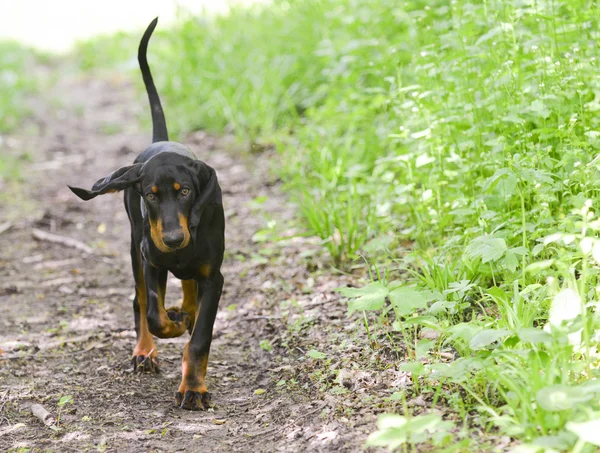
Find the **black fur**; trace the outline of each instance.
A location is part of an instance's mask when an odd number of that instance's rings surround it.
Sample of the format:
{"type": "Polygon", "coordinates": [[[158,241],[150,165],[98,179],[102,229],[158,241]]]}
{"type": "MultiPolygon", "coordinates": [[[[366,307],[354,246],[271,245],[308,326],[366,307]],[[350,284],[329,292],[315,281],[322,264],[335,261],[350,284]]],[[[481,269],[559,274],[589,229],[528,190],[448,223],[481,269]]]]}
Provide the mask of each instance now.
{"type": "MultiPolygon", "coordinates": [[[[220,188],[215,170],[196,158],[190,150],[182,144],[168,141],[166,122],[158,94],[154,85],[146,57],[148,42],[157,23],[157,18],[151,22],[143,36],[138,51],[138,59],[149,99],[153,124],[153,143],[136,158],[133,164],[121,168],[96,182],[90,190],[68,186],[80,198],[87,201],[105,193],[124,190],[124,200],[131,226],[131,256],[136,289],[134,311],[138,344],[135,351],[144,350],[144,355],[133,356],[134,367],[152,370],[155,357],[149,358],[148,344],[154,344],[144,336],[144,325],[156,337],[180,336],[187,328],[192,334],[184,355],[188,369],[202,369],[201,364],[208,360],[213,326],[223,285],[223,278],[220,271],[224,250],[224,213],[220,188]],[[163,305],[168,271],[181,280],[195,280],[198,297],[194,308],[196,315],[177,309],[166,310],[163,305]]],[[[206,407],[208,396],[201,371],[193,371],[183,377],[177,401],[185,409],[202,409],[206,407]]]]}

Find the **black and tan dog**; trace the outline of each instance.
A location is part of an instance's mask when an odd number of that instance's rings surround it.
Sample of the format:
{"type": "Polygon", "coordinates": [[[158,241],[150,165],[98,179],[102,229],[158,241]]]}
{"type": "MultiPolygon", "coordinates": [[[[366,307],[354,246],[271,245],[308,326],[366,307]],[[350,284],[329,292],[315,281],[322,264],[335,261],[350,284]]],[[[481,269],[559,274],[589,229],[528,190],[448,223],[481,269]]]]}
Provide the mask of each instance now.
{"type": "Polygon", "coordinates": [[[180,337],[187,329],[192,337],[185,347],[182,362],[182,380],[176,396],[176,402],[181,408],[193,410],[206,409],[209,401],[205,378],[213,328],[223,284],[223,277],[220,271],[224,250],[224,215],[221,193],[215,170],[196,158],[184,145],[169,141],[164,114],[146,59],[147,45],[157,23],[157,18],[150,23],[141,40],[138,52],[138,60],[149,99],[153,125],[153,143],[135,159],[134,164],[120,168],[94,184],[91,190],[69,187],[80,199],[89,200],[99,195],[124,190],[124,199],[131,226],[131,256],[136,293],[133,305],[137,338],[132,361],[135,370],[158,372],[157,352],[152,335],[161,338],[180,337]],[[166,309],[164,305],[167,276],[168,271],[183,281],[183,307],[166,309]]]}

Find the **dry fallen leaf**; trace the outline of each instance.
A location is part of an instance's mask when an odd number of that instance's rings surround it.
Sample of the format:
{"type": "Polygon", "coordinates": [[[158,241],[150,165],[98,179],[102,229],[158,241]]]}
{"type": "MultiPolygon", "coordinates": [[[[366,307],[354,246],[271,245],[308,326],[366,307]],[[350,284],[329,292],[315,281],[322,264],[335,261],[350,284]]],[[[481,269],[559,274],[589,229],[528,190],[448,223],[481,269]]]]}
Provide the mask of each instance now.
{"type": "Polygon", "coordinates": [[[222,425],[226,423],[227,421],[227,419],[213,419],[213,423],[217,425],[222,425]]]}
{"type": "Polygon", "coordinates": [[[265,389],[256,389],[254,392],[255,395],[261,395],[267,392],[266,391],[265,389]]]}
{"type": "Polygon", "coordinates": [[[104,234],[106,232],[107,228],[106,224],[102,223],[100,223],[97,228],[97,232],[101,234],[104,234]]]}

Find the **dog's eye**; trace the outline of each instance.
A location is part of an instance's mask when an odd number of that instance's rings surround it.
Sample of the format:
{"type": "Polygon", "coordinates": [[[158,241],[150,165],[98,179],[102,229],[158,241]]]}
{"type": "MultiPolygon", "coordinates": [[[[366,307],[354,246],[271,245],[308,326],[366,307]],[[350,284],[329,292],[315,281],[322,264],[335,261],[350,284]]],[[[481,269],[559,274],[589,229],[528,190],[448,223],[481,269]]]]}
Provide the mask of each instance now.
{"type": "Polygon", "coordinates": [[[182,196],[186,196],[190,193],[190,189],[188,188],[183,188],[180,193],[182,196]]]}
{"type": "Polygon", "coordinates": [[[146,196],[146,198],[150,201],[154,201],[156,197],[155,196],[153,193],[148,193],[146,196]]]}

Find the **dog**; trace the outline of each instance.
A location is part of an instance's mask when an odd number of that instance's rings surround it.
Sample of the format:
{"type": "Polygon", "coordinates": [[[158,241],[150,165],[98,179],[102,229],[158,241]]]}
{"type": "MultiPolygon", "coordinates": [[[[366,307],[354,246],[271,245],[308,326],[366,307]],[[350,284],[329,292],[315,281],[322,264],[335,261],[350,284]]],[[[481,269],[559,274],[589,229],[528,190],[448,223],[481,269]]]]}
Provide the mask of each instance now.
{"type": "Polygon", "coordinates": [[[224,236],[225,222],[221,191],[215,170],[195,157],[187,147],[180,143],[169,141],[165,117],[146,57],[149,40],[158,22],[156,17],[149,25],[142,37],[138,51],[138,61],[149,100],[153,126],[152,144],[137,157],[132,165],[122,167],[96,182],[90,190],[68,186],[73,193],[85,201],[110,192],[124,191],[124,201],[131,227],[131,257],[135,288],[135,296],[133,304],[137,342],[133,352],[132,362],[135,371],[158,372],[158,359],[153,337],[170,338],[181,336],[186,330],[192,335],[185,347],[182,360],[182,380],[175,397],[178,407],[189,410],[206,410],[211,402],[205,379],[214,323],[224,282],[221,272],[225,241],[224,236]],[[168,271],[182,281],[183,297],[182,308],[164,309],[165,294],[168,271]]]}

